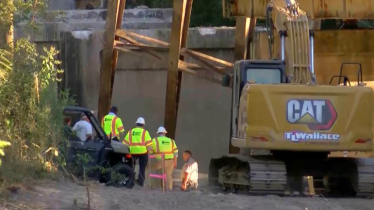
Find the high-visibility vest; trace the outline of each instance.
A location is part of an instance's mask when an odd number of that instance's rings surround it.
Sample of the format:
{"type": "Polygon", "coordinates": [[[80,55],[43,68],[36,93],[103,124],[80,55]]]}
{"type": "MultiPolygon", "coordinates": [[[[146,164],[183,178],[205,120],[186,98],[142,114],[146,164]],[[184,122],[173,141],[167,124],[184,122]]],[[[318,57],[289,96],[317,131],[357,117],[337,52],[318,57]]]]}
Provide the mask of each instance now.
{"type": "Polygon", "coordinates": [[[109,138],[111,134],[112,139],[113,138],[115,137],[119,138],[120,134],[120,133],[124,131],[124,128],[121,119],[114,115],[107,114],[103,119],[102,118],[101,125],[108,138],[109,138]]]}
{"type": "Polygon", "coordinates": [[[165,136],[159,136],[161,137],[156,137],[152,140],[153,146],[153,152],[158,160],[162,159],[161,158],[161,155],[163,152],[165,159],[173,159],[174,157],[174,153],[178,153],[178,149],[175,143],[175,141],[165,136]]]}
{"type": "Polygon", "coordinates": [[[152,140],[147,130],[137,127],[132,129],[127,133],[127,134],[123,142],[124,144],[128,145],[130,150],[130,154],[143,154],[147,153],[147,147],[151,146],[152,144],[152,140]]]}

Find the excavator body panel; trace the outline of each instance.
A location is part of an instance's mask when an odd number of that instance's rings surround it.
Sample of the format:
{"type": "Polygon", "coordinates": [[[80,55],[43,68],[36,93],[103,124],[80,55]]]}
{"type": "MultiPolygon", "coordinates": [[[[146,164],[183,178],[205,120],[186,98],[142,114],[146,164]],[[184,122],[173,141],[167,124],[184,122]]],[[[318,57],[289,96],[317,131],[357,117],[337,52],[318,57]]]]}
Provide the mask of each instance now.
{"type": "Polygon", "coordinates": [[[242,90],[241,101],[239,109],[239,118],[245,119],[240,122],[239,128],[244,129],[242,137],[232,139],[233,145],[243,148],[276,150],[299,151],[371,151],[373,148],[372,137],[373,139],[372,123],[374,102],[373,91],[370,87],[360,86],[355,86],[351,87],[345,86],[276,84],[246,84],[242,90]]]}

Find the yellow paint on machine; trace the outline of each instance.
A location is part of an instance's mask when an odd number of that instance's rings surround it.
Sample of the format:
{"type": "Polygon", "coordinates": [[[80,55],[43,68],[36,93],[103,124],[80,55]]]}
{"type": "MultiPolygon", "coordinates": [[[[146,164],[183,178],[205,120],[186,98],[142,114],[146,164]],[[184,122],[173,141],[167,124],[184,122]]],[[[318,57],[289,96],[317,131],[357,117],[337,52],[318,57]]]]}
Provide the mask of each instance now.
{"type": "Polygon", "coordinates": [[[244,87],[241,98],[247,98],[246,107],[240,107],[241,110],[255,110],[257,111],[239,113],[239,119],[244,114],[248,120],[246,126],[238,125],[241,127],[246,127],[246,147],[253,149],[286,150],[297,151],[371,151],[373,146],[372,141],[373,136],[372,129],[374,106],[374,91],[370,87],[358,86],[353,87],[339,86],[316,85],[268,84],[248,84],[244,87]],[[355,142],[360,139],[368,141],[364,143],[355,142]],[[303,118],[309,114],[315,119],[303,118]],[[255,141],[262,138],[267,141],[255,141]],[[310,137],[311,141],[306,140],[310,137]]]}
{"type": "MultiPolygon", "coordinates": [[[[299,7],[303,9],[307,14],[309,19],[370,19],[374,18],[374,0],[297,0],[299,7]]],[[[223,10],[223,17],[229,17],[242,16],[251,17],[266,18],[266,11],[269,0],[222,0],[223,10]]],[[[285,0],[273,0],[278,6],[282,7],[286,6],[285,0]]]]}

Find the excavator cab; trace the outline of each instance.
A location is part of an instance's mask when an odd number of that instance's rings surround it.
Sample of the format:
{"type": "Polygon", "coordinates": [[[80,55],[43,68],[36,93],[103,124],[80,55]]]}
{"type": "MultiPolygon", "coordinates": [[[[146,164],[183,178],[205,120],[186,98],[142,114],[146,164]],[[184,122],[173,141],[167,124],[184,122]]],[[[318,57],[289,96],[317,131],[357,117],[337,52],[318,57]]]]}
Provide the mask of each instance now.
{"type": "MultiPolygon", "coordinates": [[[[246,83],[250,82],[254,82],[257,84],[274,84],[287,83],[287,77],[285,73],[286,67],[285,61],[277,60],[262,61],[248,60],[241,60],[234,63],[234,72],[231,83],[233,87],[232,90],[232,121],[231,132],[232,136],[237,136],[238,116],[239,110],[240,98],[242,90],[246,83]]],[[[225,86],[229,86],[230,82],[224,82],[223,85],[225,86]]],[[[223,77],[223,81],[229,81],[229,79],[223,77]]]]}

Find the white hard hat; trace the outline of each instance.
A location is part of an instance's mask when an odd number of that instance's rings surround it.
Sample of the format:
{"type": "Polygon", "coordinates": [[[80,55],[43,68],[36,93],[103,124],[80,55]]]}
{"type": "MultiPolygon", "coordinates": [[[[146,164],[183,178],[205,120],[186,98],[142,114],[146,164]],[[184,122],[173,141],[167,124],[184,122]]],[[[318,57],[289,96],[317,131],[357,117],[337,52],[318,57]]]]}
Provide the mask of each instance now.
{"type": "Polygon", "coordinates": [[[166,129],[165,128],[161,126],[161,127],[158,128],[157,133],[167,133],[166,129]]]}
{"type": "Polygon", "coordinates": [[[144,126],[145,122],[145,121],[143,117],[139,117],[136,122],[136,124],[143,124],[144,126]]]}

